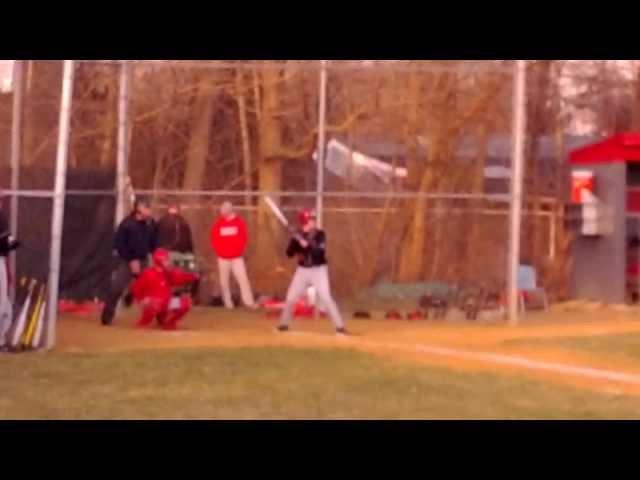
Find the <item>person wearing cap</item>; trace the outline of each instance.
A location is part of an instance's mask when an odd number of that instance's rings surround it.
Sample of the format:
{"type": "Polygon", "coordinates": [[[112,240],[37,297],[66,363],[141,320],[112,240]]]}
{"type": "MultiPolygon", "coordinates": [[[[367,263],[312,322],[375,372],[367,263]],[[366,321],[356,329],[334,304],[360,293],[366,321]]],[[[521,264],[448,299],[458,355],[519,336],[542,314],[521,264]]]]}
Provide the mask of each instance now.
{"type": "MultiPolygon", "coordinates": [[[[157,225],[158,239],[157,244],[158,248],[162,248],[170,252],[170,255],[173,265],[183,267],[187,266],[191,270],[195,272],[197,263],[194,253],[194,249],[192,231],[187,221],[180,213],[180,204],[176,201],[172,201],[169,205],[166,214],[160,218],[157,225]]],[[[179,291],[189,292],[196,303],[198,295],[200,281],[198,280],[186,287],[181,287],[179,291]]]]}
{"type": "Polygon", "coordinates": [[[169,251],[159,247],[152,254],[153,265],[145,269],[132,285],[131,290],[135,299],[141,307],[141,314],[135,326],[139,328],[149,328],[156,319],[163,330],[177,330],[179,321],[192,309],[192,300],[188,294],[175,295],[173,291],[176,287],[187,285],[198,280],[197,275],[172,266],[169,251]]]}
{"type": "MultiPolygon", "coordinates": [[[[157,248],[157,231],[156,224],[152,217],[149,202],[145,199],[137,199],[134,204],[133,211],[121,222],[116,231],[114,243],[114,255],[117,259],[116,265],[110,277],[106,295],[104,308],[101,317],[102,324],[108,326],[112,324],[116,309],[122,295],[128,290],[132,280],[138,277],[148,264],[150,255],[157,248]]],[[[126,295],[132,299],[131,293],[126,295]]]]}
{"type": "Polygon", "coordinates": [[[170,203],[166,214],[160,218],[157,225],[158,239],[158,248],[163,248],[171,252],[184,253],[194,253],[192,234],[191,228],[184,217],[180,213],[180,205],[176,202],[170,203]]]}
{"type": "Polygon", "coordinates": [[[245,262],[243,258],[248,241],[246,222],[234,212],[232,204],[228,201],[221,204],[220,215],[213,225],[210,232],[210,242],[213,250],[218,258],[220,281],[224,305],[228,309],[234,309],[230,289],[230,274],[233,274],[239,286],[243,303],[249,308],[256,308],[254,297],[247,274],[245,262]]]}
{"type": "MultiPolygon", "coordinates": [[[[8,221],[4,212],[0,210],[0,352],[5,352],[9,350],[6,344],[6,336],[11,325],[13,317],[13,310],[11,301],[9,295],[9,290],[11,278],[8,261],[7,261],[9,254],[20,246],[20,242],[13,238],[11,234],[8,221]]],[[[2,195],[0,192],[0,207],[2,207],[2,195]]]]}
{"type": "Polygon", "coordinates": [[[316,215],[313,210],[305,209],[299,213],[299,220],[302,230],[294,231],[286,252],[288,258],[297,257],[298,261],[298,266],[287,292],[285,302],[277,331],[282,332],[288,332],[296,300],[311,286],[315,288],[317,297],[326,308],[338,335],[347,335],[343,319],[330,291],[328,271],[328,264],[325,251],[326,241],[326,235],[324,231],[316,227],[316,215]]]}

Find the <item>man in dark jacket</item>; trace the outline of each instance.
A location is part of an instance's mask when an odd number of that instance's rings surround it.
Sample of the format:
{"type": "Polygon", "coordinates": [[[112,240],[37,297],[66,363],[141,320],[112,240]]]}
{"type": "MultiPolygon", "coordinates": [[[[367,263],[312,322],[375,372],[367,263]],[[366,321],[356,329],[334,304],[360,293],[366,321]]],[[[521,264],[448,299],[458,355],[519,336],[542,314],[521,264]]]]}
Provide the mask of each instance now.
{"type": "Polygon", "coordinates": [[[133,212],[121,222],[115,234],[114,247],[117,264],[111,275],[101,319],[103,325],[111,325],[119,301],[123,294],[128,289],[132,279],[137,278],[148,264],[149,256],[157,247],[157,227],[151,216],[151,210],[148,202],[142,198],[135,201],[133,212]]]}
{"type": "MultiPolygon", "coordinates": [[[[175,267],[191,269],[186,266],[191,265],[195,268],[196,262],[191,228],[186,220],[180,213],[180,204],[175,201],[170,203],[166,214],[159,220],[157,229],[158,233],[158,247],[168,250],[171,254],[172,262],[175,267]]],[[[197,300],[200,282],[199,279],[183,290],[189,291],[197,304],[197,300]]],[[[190,273],[197,273],[193,271],[190,273]]]]}
{"type": "Polygon", "coordinates": [[[187,222],[181,214],[178,203],[174,202],[169,205],[167,213],[159,220],[157,228],[158,234],[158,247],[163,248],[171,252],[188,253],[194,253],[191,229],[187,222]]]}

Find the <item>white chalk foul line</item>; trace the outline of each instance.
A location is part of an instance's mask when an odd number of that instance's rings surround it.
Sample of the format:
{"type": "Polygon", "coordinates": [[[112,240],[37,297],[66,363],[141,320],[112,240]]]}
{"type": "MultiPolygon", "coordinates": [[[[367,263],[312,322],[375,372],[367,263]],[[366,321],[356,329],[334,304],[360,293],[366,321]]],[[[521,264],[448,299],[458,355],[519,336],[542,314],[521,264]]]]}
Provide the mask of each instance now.
{"type": "MultiPolygon", "coordinates": [[[[467,360],[473,360],[482,362],[519,367],[525,369],[537,371],[545,371],[564,375],[573,376],[631,384],[640,385],[640,375],[610,370],[564,364],[530,359],[525,357],[484,352],[478,352],[444,347],[424,345],[406,345],[356,340],[353,343],[358,345],[395,350],[410,351],[432,355],[467,360]]],[[[295,332],[296,334],[323,337],[323,335],[303,332],[295,332]]]]}

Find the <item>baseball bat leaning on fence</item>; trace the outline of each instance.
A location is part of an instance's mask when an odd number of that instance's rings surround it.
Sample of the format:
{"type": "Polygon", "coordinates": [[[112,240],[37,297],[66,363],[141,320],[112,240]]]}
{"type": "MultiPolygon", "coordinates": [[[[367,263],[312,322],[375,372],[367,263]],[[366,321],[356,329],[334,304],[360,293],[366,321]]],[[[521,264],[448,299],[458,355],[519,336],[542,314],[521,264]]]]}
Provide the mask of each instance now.
{"type": "Polygon", "coordinates": [[[44,324],[46,312],[47,302],[47,287],[45,283],[44,290],[44,295],[43,293],[44,300],[41,307],[37,321],[37,325],[30,346],[36,349],[40,347],[40,345],[44,328],[44,324]]]}
{"type": "Polygon", "coordinates": [[[43,282],[40,286],[39,292],[34,310],[23,335],[22,342],[22,347],[25,349],[32,347],[33,339],[37,325],[41,316],[43,306],[45,301],[45,296],[46,286],[43,282]]]}
{"type": "Polygon", "coordinates": [[[36,279],[31,279],[27,289],[23,305],[17,318],[16,323],[11,339],[10,344],[12,348],[16,348],[19,344],[28,319],[28,314],[30,311],[35,287],[37,283],[36,279]]]}
{"type": "Polygon", "coordinates": [[[38,284],[35,289],[34,294],[35,300],[27,317],[24,328],[20,337],[18,348],[24,349],[25,345],[26,347],[27,340],[33,327],[34,320],[37,316],[40,307],[40,303],[42,298],[42,285],[38,284]]]}

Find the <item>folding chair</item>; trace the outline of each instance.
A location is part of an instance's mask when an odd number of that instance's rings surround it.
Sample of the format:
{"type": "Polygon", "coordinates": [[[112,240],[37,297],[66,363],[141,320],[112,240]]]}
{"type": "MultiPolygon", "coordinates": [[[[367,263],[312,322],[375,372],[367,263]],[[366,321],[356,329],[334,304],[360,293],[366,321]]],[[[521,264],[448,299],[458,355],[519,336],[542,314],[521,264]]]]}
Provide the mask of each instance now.
{"type": "Polygon", "coordinates": [[[528,300],[535,296],[539,296],[542,301],[544,310],[549,310],[549,304],[547,294],[545,289],[537,284],[537,274],[535,269],[533,266],[525,265],[520,265],[518,268],[518,274],[517,281],[519,305],[522,312],[526,311],[526,305],[528,300]]]}

